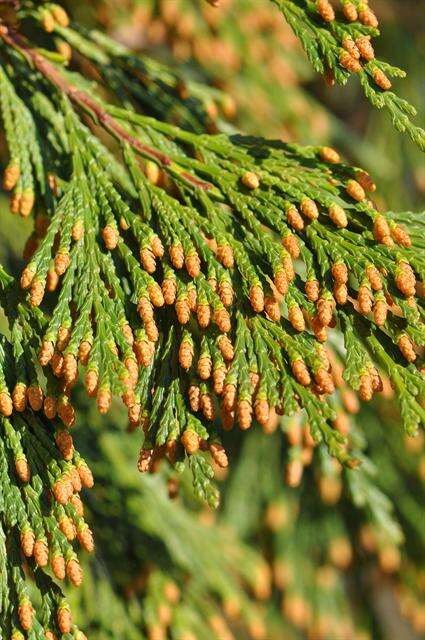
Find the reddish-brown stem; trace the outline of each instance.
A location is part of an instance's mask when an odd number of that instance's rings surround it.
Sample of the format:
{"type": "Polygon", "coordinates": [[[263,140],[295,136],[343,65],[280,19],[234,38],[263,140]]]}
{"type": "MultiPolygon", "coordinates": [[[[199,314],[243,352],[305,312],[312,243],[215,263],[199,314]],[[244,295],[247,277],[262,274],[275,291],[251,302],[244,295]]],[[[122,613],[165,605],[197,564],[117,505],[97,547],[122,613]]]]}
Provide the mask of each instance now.
{"type": "MultiPolygon", "coordinates": [[[[107,131],[120,140],[126,142],[139,153],[155,161],[165,167],[171,165],[172,161],[168,156],[145,144],[132,135],[110,115],[89,95],[68,82],[61,74],[59,70],[36,50],[28,46],[20,35],[0,24],[0,36],[8,45],[18,49],[39,72],[62,92],[68,96],[70,100],[89,113],[92,118],[103,126],[107,131]]],[[[186,172],[183,175],[185,179],[197,187],[206,190],[213,186],[209,183],[205,182],[186,172]]]]}

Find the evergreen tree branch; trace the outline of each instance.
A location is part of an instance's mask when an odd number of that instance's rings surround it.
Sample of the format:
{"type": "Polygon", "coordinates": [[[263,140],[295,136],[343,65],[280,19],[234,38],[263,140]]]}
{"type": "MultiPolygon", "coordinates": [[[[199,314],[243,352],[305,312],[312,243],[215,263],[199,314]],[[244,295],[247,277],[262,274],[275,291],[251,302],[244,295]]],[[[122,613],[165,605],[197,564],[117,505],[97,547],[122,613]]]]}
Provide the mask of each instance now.
{"type": "Polygon", "coordinates": [[[401,79],[406,75],[404,71],[376,58],[371,39],[379,35],[377,18],[367,2],[340,0],[342,15],[336,14],[329,0],[271,0],[276,4],[299,39],[314,69],[325,77],[329,83],[345,84],[352,73],[357,74],[365,96],[375,108],[388,110],[394,126],[398,131],[407,133],[411,139],[421,150],[425,150],[425,130],[410,120],[417,115],[416,109],[405,100],[390,91],[392,84],[387,75],[401,79]]]}

